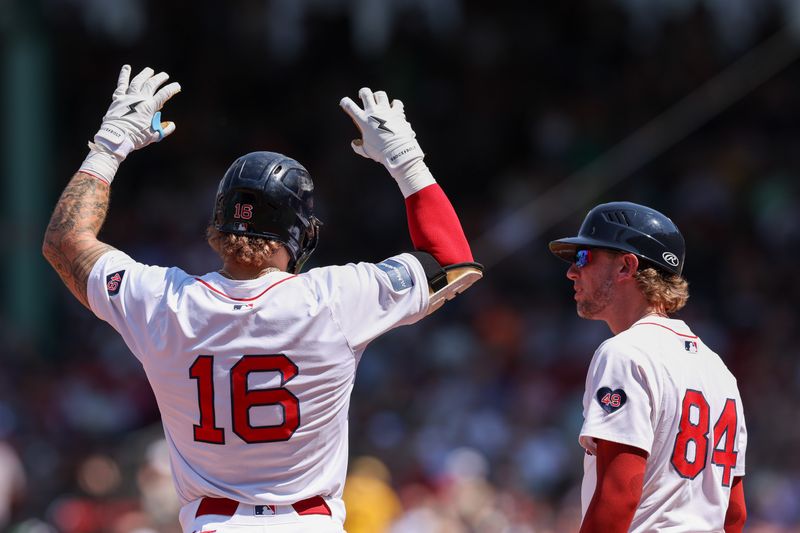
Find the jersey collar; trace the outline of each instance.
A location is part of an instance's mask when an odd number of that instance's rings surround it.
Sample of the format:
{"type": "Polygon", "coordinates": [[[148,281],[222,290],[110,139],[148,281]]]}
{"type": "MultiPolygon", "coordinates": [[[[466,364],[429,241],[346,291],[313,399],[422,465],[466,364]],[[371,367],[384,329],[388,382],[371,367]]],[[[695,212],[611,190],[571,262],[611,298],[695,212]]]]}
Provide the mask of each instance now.
{"type": "Polygon", "coordinates": [[[691,339],[697,339],[697,337],[683,320],[673,319],[667,317],[651,314],[641,318],[630,327],[632,328],[638,326],[654,326],[663,328],[669,330],[677,335],[691,339]]]}

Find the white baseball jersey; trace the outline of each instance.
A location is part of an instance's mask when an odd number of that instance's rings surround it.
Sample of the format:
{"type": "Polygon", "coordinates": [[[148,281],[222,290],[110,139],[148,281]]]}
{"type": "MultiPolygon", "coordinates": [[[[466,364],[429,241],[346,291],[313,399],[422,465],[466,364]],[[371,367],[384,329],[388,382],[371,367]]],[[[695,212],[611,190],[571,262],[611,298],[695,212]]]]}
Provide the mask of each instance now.
{"type": "Polygon", "coordinates": [[[313,269],[298,276],[278,271],[253,280],[233,281],[213,272],[197,278],[177,268],[154,267],[138,263],[125,254],[116,250],[103,255],[92,269],[88,284],[88,300],[94,313],[114,327],[143,366],[161,412],[177,493],[184,504],[202,497],[223,497],[249,504],[289,504],[314,496],[342,497],[348,454],[348,407],[356,368],[367,343],[393,327],[418,321],[427,313],[429,293],[424,271],[414,256],[405,253],[376,264],[362,263],[313,269]]]}
{"type": "Polygon", "coordinates": [[[719,357],[691,332],[683,321],[647,315],[625,331],[606,341],[595,352],[587,375],[583,406],[584,421],[579,441],[586,450],[582,491],[582,510],[584,517],[596,486],[595,438],[637,447],[648,453],[642,495],[629,531],[638,533],[666,531],[675,532],[723,532],[731,485],[734,477],[745,475],[745,454],[747,439],[742,403],[735,379],[719,357]]]}

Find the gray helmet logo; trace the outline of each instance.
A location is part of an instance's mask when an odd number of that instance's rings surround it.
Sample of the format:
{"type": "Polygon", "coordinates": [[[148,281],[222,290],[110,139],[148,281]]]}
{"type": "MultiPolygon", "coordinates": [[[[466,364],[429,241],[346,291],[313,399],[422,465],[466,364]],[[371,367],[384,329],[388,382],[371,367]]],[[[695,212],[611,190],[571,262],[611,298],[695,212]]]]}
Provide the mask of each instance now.
{"type": "Polygon", "coordinates": [[[680,262],[679,258],[673,253],[671,252],[663,252],[662,256],[665,262],[673,266],[678,266],[680,262]]]}

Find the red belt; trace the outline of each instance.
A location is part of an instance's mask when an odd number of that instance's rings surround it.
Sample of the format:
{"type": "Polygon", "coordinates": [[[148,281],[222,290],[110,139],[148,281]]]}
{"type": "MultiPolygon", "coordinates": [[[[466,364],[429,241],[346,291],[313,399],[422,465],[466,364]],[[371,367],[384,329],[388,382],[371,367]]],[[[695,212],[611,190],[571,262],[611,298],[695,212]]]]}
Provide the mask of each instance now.
{"type": "MultiPolygon", "coordinates": [[[[218,515],[230,517],[234,515],[239,505],[239,502],[225,498],[214,498],[204,497],[201,501],[196,513],[195,518],[205,515],[218,515]]],[[[291,506],[298,515],[321,515],[332,516],[330,508],[321,496],[315,496],[310,498],[293,503],[291,506]]],[[[263,514],[258,512],[259,507],[264,508],[268,508],[274,513],[275,509],[275,505],[256,505],[256,514],[263,514]]]]}

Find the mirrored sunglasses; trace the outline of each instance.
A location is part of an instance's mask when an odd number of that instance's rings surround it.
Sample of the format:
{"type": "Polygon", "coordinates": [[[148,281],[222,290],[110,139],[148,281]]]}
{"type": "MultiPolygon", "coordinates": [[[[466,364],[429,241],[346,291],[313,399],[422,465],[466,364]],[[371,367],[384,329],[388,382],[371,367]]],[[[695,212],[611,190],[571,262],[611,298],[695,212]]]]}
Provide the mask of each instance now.
{"type": "Polygon", "coordinates": [[[577,268],[582,268],[591,262],[592,256],[591,250],[587,249],[582,249],[576,251],[575,257],[573,261],[577,268]]]}

